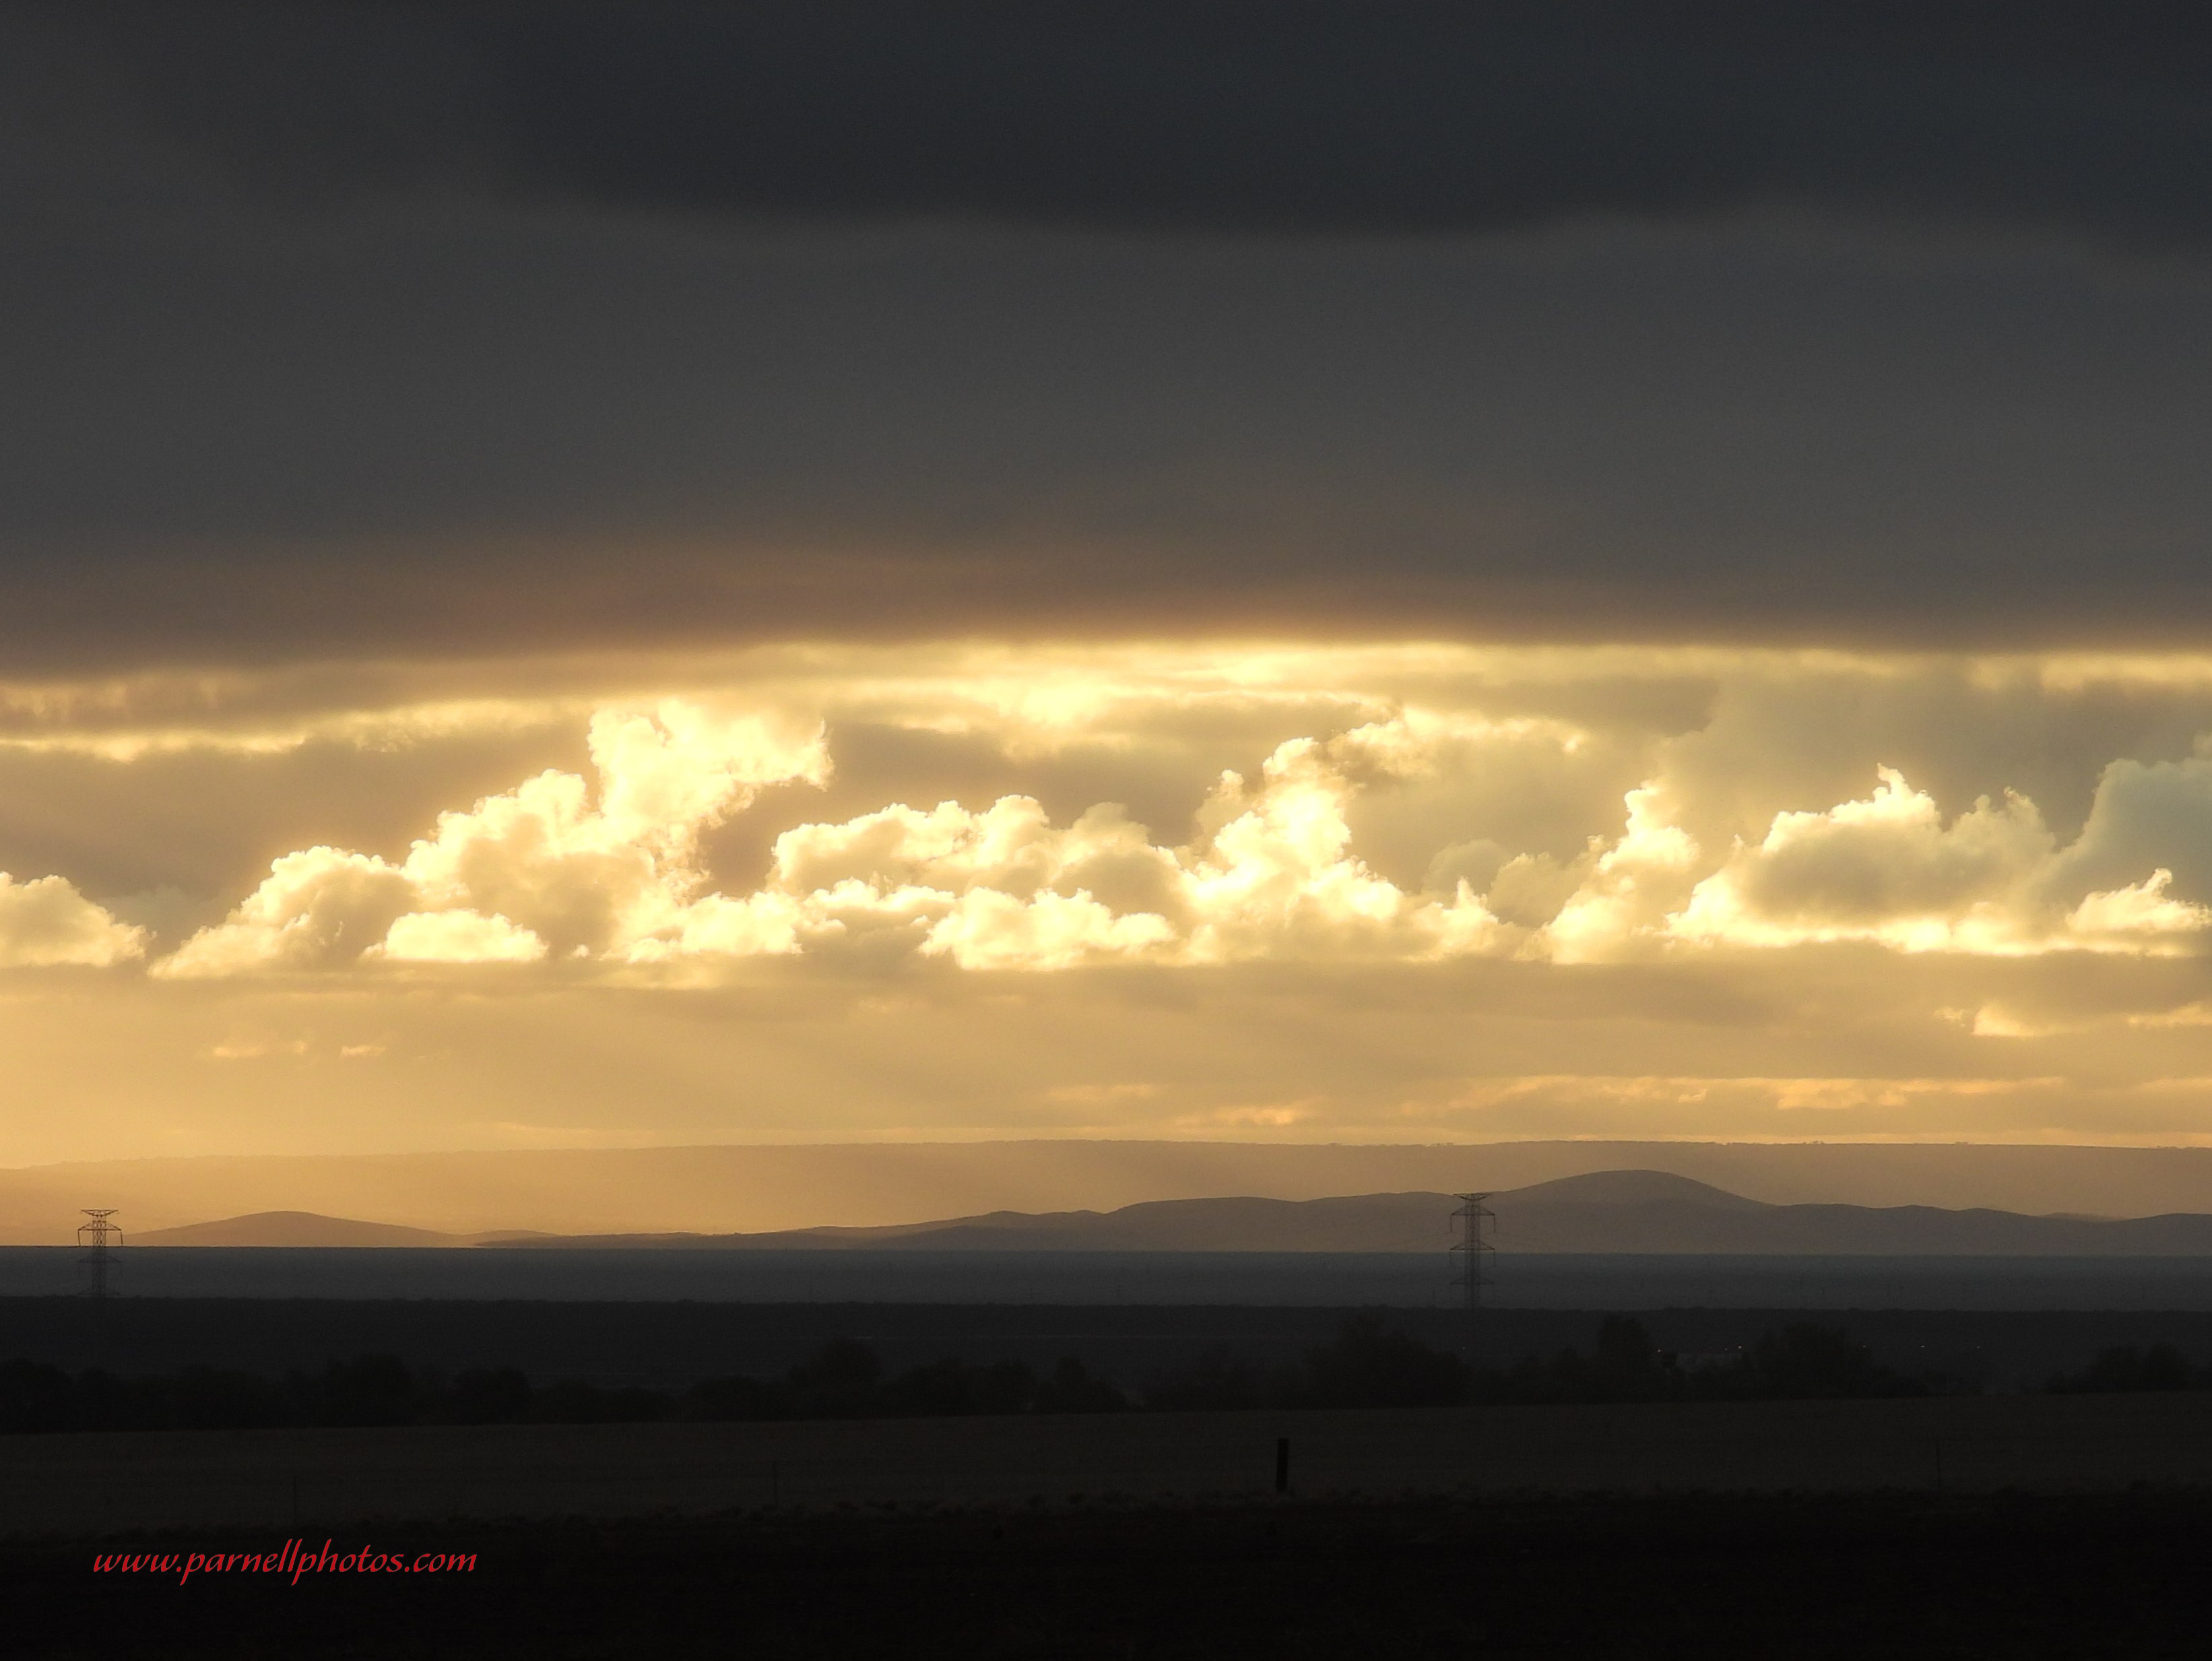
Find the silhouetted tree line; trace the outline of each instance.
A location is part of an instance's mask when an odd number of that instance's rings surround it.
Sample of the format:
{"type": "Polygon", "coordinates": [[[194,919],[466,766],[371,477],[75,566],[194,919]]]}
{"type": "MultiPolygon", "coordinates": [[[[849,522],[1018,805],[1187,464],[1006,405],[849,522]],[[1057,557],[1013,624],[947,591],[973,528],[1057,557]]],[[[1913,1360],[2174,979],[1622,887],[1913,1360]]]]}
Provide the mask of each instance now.
{"type": "Polygon", "coordinates": [[[2046,1386],[2052,1393],[2077,1394],[2212,1390],[2212,1367],[2195,1366],[2177,1348],[2165,1343],[2142,1348],[2131,1346],[2112,1348],[2101,1351],[2088,1366],[2075,1372],[2053,1374],[2046,1386]]]}
{"type": "Polygon", "coordinates": [[[1869,1351],[1839,1328],[1794,1324],[1724,1360],[1689,1367],[1654,1345],[1643,1324],[1632,1317],[1611,1315],[1601,1323],[1594,1354],[1564,1348],[1548,1357],[1530,1357],[1505,1367],[1479,1367],[1367,1316],[1352,1319],[1330,1344],[1310,1351],[1299,1366],[1267,1372],[1225,1354],[1206,1356],[1159,1381],[1146,1393],[1148,1406],[1194,1410],[1276,1407],[1341,1408],[1920,1396],[1955,1388],[1938,1375],[1905,1376],[1877,1365],[1869,1351]]]}
{"type": "Polygon", "coordinates": [[[569,1380],[537,1386],[517,1369],[478,1369],[452,1375],[410,1368],[394,1356],[368,1355],[273,1379],[244,1372],[203,1368],[127,1379],[94,1369],[73,1376],[58,1367],[20,1359],[0,1366],[0,1433],[69,1431],[514,1423],[599,1423],[681,1420],[761,1420],[1115,1411],[1131,1405],[1120,1390],[1069,1358],[1042,1376],[1019,1360],[976,1366],[945,1360],[887,1378],[875,1353],[857,1342],[840,1339],[778,1378],[727,1378],[706,1380],[679,1392],[569,1380]]]}
{"type": "MultiPolygon", "coordinates": [[[[1688,1367],[1654,1346],[1640,1322],[1616,1315],[1602,1321],[1592,1354],[1569,1349],[1496,1369],[1475,1366],[1371,1317],[1355,1317],[1294,1365],[1267,1370],[1225,1353],[1207,1354],[1150,1382],[1139,1402],[1070,1357],[1042,1374],[1020,1360],[975,1365],[948,1359],[890,1375],[874,1352],[856,1340],[836,1340],[777,1378],[714,1378],[678,1392],[568,1381],[538,1386],[516,1369],[477,1369],[448,1376],[373,1354],[275,1378],[207,1367],[127,1379],[97,1369],[76,1374],[28,1360],[0,1364],[0,1432],[677,1421],[738,1421],[1118,1412],[1139,1406],[1162,1411],[1917,1396],[1951,1387],[1936,1376],[1906,1377],[1881,1366],[1842,1329],[1795,1324],[1720,1362],[1688,1367]]],[[[2087,1372],[2051,1385],[2069,1390],[2185,1388],[2204,1381],[2170,1350],[2106,1352],[2087,1372]]]]}

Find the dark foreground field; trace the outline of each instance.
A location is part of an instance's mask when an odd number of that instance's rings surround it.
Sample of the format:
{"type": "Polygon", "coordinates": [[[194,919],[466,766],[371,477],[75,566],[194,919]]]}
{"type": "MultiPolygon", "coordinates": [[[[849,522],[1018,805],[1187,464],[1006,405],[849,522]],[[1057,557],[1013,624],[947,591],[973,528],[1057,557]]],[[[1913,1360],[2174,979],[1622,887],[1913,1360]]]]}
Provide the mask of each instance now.
{"type": "Polygon", "coordinates": [[[258,1533],[357,1528],[405,1518],[477,1519],[707,1516],[729,1510],[1208,1502],[1273,1494],[1279,1441],[1288,1439],[1291,1490],[1304,1497],[1608,1493],[2113,1492],[2136,1484],[2212,1484],[2212,1392],[2155,1395],[2040,1396],[1479,1408],[1125,1414],[725,1423],[546,1424],[21,1435],[0,1438],[0,1536],[191,1528],[258,1533]]]}
{"type": "MultiPolygon", "coordinates": [[[[37,1658],[390,1656],[816,1658],[1186,1658],[1860,1657],[2151,1658],[2204,1654],[2212,1495],[2171,1490],[2100,1496],[1622,1497],[1541,1500],[1292,1499],[1181,1505],[841,1512],[601,1523],[392,1525],[373,1535],[376,1546],[472,1552],[475,1571],[431,1576],[168,1577],[93,1573],[91,1542],[0,1547],[0,1593],[9,1653],[37,1658]]],[[[278,1536],[137,1540],[132,1550],[275,1547],[278,1536]]]]}

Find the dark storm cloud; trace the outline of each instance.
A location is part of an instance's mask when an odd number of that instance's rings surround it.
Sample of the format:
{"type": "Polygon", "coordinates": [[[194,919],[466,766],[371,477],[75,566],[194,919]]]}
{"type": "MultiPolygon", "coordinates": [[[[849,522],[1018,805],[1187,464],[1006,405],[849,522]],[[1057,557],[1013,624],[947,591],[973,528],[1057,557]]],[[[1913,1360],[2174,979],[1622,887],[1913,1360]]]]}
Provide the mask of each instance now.
{"type": "Polygon", "coordinates": [[[1090,227],[1370,233],[1480,230],[1592,212],[1685,213],[1788,201],[1954,219],[2042,222],[2151,238],[2200,236],[2209,224],[2202,180],[2212,156],[2212,35],[2189,5],[1801,3],[1376,3],[1374,0],[968,0],[932,4],[822,0],[805,5],[161,8],[113,15],[106,37],[118,70],[154,128],[265,188],[300,198],[440,183],[621,206],[752,216],[926,216],[1090,227]]]}
{"type": "Polygon", "coordinates": [[[87,664],[441,653],[819,634],[1276,630],[1961,644],[2203,640],[2212,353],[2203,254],[2212,72],[2187,10],[2147,8],[1182,5],[58,9],[0,14],[0,656],[14,673],[87,664]]]}

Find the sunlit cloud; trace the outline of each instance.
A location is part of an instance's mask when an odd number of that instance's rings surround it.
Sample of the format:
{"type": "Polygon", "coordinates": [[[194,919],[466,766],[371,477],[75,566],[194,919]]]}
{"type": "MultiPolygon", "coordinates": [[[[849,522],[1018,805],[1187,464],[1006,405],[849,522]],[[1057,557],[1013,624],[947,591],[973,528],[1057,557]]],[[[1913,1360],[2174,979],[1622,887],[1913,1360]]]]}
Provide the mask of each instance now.
{"type": "Polygon", "coordinates": [[[280,1041],[270,1040],[234,1039],[210,1046],[204,1053],[206,1059],[219,1062],[260,1061],[273,1058],[301,1058],[309,1055],[311,1047],[304,1038],[280,1041]]]}
{"type": "Polygon", "coordinates": [[[448,910],[407,913],[394,920],[380,944],[369,947],[363,956],[396,962],[460,964],[535,963],[545,958],[547,948],[540,936],[498,914],[486,915],[465,908],[448,910]]]}
{"type": "Polygon", "coordinates": [[[1936,801],[1884,767],[1874,794],[1826,810],[1777,815],[1759,843],[1737,846],[1720,871],[1699,882],[1684,909],[1667,921],[1670,934],[1705,942],[1772,946],[1840,940],[1871,940],[1902,950],[2011,953],[2062,948],[2144,952],[2185,949],[2212,924],[2212,910],[2168,896],[2172,873],[2161,867],[2130,885],[2085,894],[2067,911],[2054,900],[2067,865],[2081,866],[2079,848],[2061,852],[2033,801],[2009,792],[2000,805],[1984,797],[1947,824],[1936,801]]]}
{"type": "MultiPolygon", "coordinates": [[[[775,661],[772,690],[602,707],[587,721],[593,777],[556,768],[441,818],[401,858],[325,845],[280,855],[254,892],[154,965],[167,979],[299,973],[410,964],[595,964],[625,970],[810,955],[878,969],[904,958],[979,971],[1059,970],[1111,961],[1192,967],[1265,960],[1437,962],[1480,956],[1590,964],[1672,953],[1869,943],[1910,953],[2195,952],[2212,922],[2201,842],[2212,827],[2212,761],[2108,759],[2078,835],[2059,838],[2031,795],[2009,787],[1954,812],[1883,763],[1871,794],[1778,810],[1761,822],[1715,815],[1712,721],[1697,767],[1679,767],[1664,741],[1626,745],[1583,715],[1497,709],[1507,668],[1558,691],[1557,655],[1381,648],[1368,653],[1262,648],[1205,657],[1165,650],[1048,652],[1025,678],[988,653],[868,666],[837,688],[804,656],[775,661]],[[701,841],[775,784],[829,785],[837,730],[858,711],[898,733],[982,732],[1012,767],[1059,753],[1119,754],[1139,744],[1249,744],[1285,720],[1335,716],[1334,728],[1273,739],[1255,770],[1219,769],[1182,825],[1156,830],[1109,799],[1060,819],[1031,794],[921,806],[895,799],[843,819],[804,820],[775,833],[760,885],[732,891],[712,879],[701,841]],[[1578,852],[1501,840],[1496,813],[1561,788],[1593,758],[1649,770],[1621,796],[1617,829],[1584,832],[1578,852]],[[1407,873],[1386,875],[1361,848],[1356,821],[1393,840],[1407,873]]],[[[1751,656],[1734,666],[1799,696],[1789,672],[1910,684],[1911,665],[1751,656]]],[[[1654,654],[1645,674],[1726,669],[1713,655],[1654,654]]],[[[438,707],[515,722],[526,705],[480,701],[438,707]]],[[[1618,676],[1630,660],[1599,652],[1589,666],[1618,676]]],[[[1756,773],[1718,780],[1736,794],[1761,788],[1756,773]]]]}
{"type": "Polygon", "coordinates": [[[1373,873],[1349,847],[1355,770],[1405,776],[1431,765],[1435,746],[1465,736],[1439,723],[1425,737],[1405,721],[1360,727],[1331,740],[1291,739],[1265,759],[1256,784],[1225,771],[1198,815],[1212,833],[1186,848],[1161,847],[1111,803],[1056,827],[1034,798],[1006,797],[979,811],[948,800],[927,812],[897,803],[846,823],[801,824],[776,838],[769,885],[746,896],[707,892],[696,860],[698,837],[772,782],[825,781],[830,765],[819,728],[805,739],[672,699],[650,716],[604,712],[591,723],[598,793],[579,775],[550,771],[441,821],[400,862],[325,846],[280,857],[267,879],[223,923],[198,934],[156,966],[170,978],[313,970],[363,962],[522,963],[558,954],[637,964],[700,958],[888,949],[980,970],[1055,970],[1113,957],[1203,965],[1286,954],[1437,958],[1507,949],[1514,941],[1463,880],[1448,897],[1413,895],[1373,873]]]}
{"type": "MultiPolygon", "coordinates": [[[[0,1011],[55,999],[57,1032],[176,1030],[149,1078],[227,1079],[270,1110],[307,1068],[333,1127],[430,1116],[413,1141],[482,1140],[491,1123],[607,1125],[600,1104],[655,1080],[633,1133],[646,1142],[701,1135],[1407,1138],[1574,1135],[2184,1137],[2212,1131],[2185,1080],[2212,1074],[2200,965],[2212,939],[2212,673],[2038,674],[2036,664],[1820,654],[1230,644],[789,648],[702,659],[393,670],[311,686],[276,673],[30,700],[0,724],[61,740],[124,730],[177,738],[134,752],[0,747],[0,1011]],[[197,749],[195,734],[286,727],[322,735],[293,750],[197,749]],[[387,749],[331,734],[402,733],[387,749]],[[435,708],[451,721],[380,719],[435,708]]],[[[106,1052],[22,1064],[39,1077],[104,1076],[106,1052]]]]}
{"type": "Polygon", "coordinates": [[[1626,825],[1618,839],[1601,850],[1594,849],[1588,877],[1569,897],[1542,934],[1553,957],[1566,963],[1601,961],[1667,929],[1675,922],[1703,855],[1698,843],[1669,818],[1662,788],[1654,783],[1630,792],[1626,798],[1626,825]]]}
{"type": "Polygon", "coordinates": [[[551,770],[465,811],[448,812],[399,863],[322,847],[278,858],[269,877],[223,923],[198,934],[155,967],[156,973],[179,978],[342,967],[373,953],[387,960],[508,963],[540,959],[550,950],[599,953],[641,938],[689,904],[702,879],[693,862],[698,835],[769,783],[823,776],[821,733],[795,733],[750,715],[724,716],[672,700],[651,713],[605,711],[592,719],[589,745],[601,779],[596,801],[580,776],[551,770]]]}
{"type": "Polygon", "coordinates": [[[144,930],[118,922],[107,910],[87,899],[61,876],[46,876],[21,882],[0,871],[0,968],[42,968],[64,966],[107,967],[140,958],[146,945],[144,930]]]}
{"type": "Polygon", "coordinates": [[[591,713],[589,704],[572,699],[550,698],[542,700],[480,699],[442,701],[386,709],[295,716],[272,721],[246,716],[229,724],[142,724],[64,726],[50,721],[21,724],[9,730],[3,717],[25,710],[9,711],[0,702],[0,752],[75,757],[126,764],[156,757],[204,755],[265,757],[288,754],[316,744],[377,751],[404,751],[465,735],[529,731],[580,719],[591,713]]]}

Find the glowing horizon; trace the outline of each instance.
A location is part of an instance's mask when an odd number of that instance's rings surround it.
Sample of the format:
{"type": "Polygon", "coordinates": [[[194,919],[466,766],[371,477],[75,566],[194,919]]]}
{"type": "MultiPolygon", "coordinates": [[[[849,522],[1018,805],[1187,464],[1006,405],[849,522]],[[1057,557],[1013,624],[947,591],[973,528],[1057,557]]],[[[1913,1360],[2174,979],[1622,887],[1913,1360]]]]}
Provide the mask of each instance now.
{"type": "Polygon", "coordinates": [[[1000,644],[972,641],[726,654],[256,672],[0,686],[0,778],[76,855],[0,879],[0,963],[19,1077],[69,1111],[25,1116],[13,1130],[26,1159],[118,1153],[1044,1135],[1458,1141],[1534,1137],[2200,1141],[2212,1032],[2202,972],[2212,924],[2212,659],[1267,642],[1000,644]]]}

